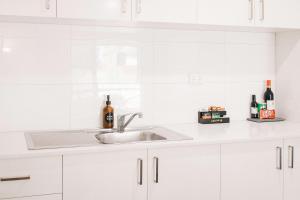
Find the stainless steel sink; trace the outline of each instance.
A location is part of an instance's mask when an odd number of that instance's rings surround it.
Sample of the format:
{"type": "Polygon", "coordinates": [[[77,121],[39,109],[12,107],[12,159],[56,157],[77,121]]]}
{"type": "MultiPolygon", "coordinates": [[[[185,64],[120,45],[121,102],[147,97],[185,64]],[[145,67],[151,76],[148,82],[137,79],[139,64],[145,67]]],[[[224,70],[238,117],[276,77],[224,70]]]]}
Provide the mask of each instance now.
{"type": "Polygon", "coordinates": [[[122,132],[123,133],[115,132],[109,133],[101,132],[95,136],[101,143],[106,144],[118,144],[125,143],[140,142],[144,142],[165,141],[187,140],[192,139],[188,137],[177,133],[173,131],[160,127],[153,127],[155,128],[151,128],[139,130],[134,130],[122,132]]]}
{"type": "Polygon", "coordinates": [[[25,137],[27,144],[28,149],[32,150],[45,149],[63,148],[72,147],[91,146],[95,145],[99,145],[99,143],[95,136],[98,132],[97,131],[75,130],[69,130],[67,131],[42,131],[36,132],[38,131],[30,132],[25,132],[25,137]]]}
{"type": "Polygon", "coordinates": [[[139,142],[171,141],[189,140],[193,139],[186,136],[182,135],[170,130],[160,127],[156,127],[152,128],[127,129],[125,132],[120,133],[115,130],[106,130],[102,129],[92,130],[81,130],[59,131],[30,132],[26,132],[25,136],[27,143],[28,149],[33,150],[44,149],[65,148],[76,147],[93,146],[107,144],[119,144],[139,142]]]}

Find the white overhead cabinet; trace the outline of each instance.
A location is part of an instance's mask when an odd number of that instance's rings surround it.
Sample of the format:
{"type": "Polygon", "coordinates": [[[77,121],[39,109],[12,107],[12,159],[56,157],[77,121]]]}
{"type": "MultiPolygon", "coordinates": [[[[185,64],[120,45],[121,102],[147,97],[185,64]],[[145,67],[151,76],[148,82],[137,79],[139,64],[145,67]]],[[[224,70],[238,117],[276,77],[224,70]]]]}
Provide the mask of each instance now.
{"type": "Polygon", "coordinates": [[[219,200],[220,190],[220,149],[219,145],[204,145],[204,146],[173,148],[169,148],[149,150],[148,157],[148,161],[149,177],[148,181],[149,185],[148,198],[150,200],[184,200],[182,199],[195,200],[203,199],[208,200],[219,200]]]}
{"type": "Polygon", "coordinates": [[[0,15],[13,16],[23,16],[42,17],[56,17],[56,0],[0,0],[0,15]]]}
{"type": "Polygon", "coordinates": [[[59,18],[82,19],[106,20],[110,20],[129,21],[131,18],[131,0],[57,0],[57,14],[59,18]]]}
{"type": "Polygon", "coordinates": [[[198,0],[133,0],[134,5],[133,8],[133,15],[135,21],[158,22],[173,23],[190,23],[194,24],[197,23],[197,6],[198,0]]]}
{"type": "Polygon", "coordinates": [[[298,0],[256,0],[256,24],[260,26],[267,27],[292,28],[300,28],[300,1],[298,0]]]}
{"type": "Polygon", "coordinates": [[[284,155],[284,185],[284,200],[299,200],[300,194],[299,185],[300,187],[300,139],[288,139],[290,140],[285,140],[284,146],[285,150],[284,155]]]}
{"type": "Polygon", "coordinates": [[[249,26],[254,25],[254,0],[198,0],[198,23],[206,25],[220,25],[241,26],[249,26]]]}
{"type": "Polygon", "coordinates": [[[282,162],[283,144],[282,140],[273,140],[275,141],[248,143],[226,144],[221,146],[221,186],[222,184],[221,199],[224,200],[282,200],[283,192],[283,169],[282,162]]]}
{"type": "Polygon", "coordinates": [[[147,200],[147,150],[138,151],[140,150],[134,150],[136,151],[108,152],[94,154],[74,155],[64,156],[64,164],[63,171],[64,185],[63,200],[94,200],[98,199],[109,200],[147,200]]]}

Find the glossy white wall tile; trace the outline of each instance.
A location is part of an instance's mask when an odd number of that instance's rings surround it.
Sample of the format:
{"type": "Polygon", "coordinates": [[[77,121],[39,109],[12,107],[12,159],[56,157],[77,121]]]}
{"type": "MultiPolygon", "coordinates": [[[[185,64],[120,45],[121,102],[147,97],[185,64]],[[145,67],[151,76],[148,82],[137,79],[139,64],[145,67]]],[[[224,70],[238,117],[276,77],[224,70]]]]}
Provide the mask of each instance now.
{"type": "Polygon", "coordinates": [[[7,23],[0,23],[0,131],[39,129],[54,129],[95,128],[101,126],[101,117],[100,112],[105,100],[105,95],[110,94],[116,113],[140,111],[144,112],[144,118],[135,120],[132,125],[142,125],[184,123],[197,122],[197,111],[212,105],[225,105],[232,119],[244,119],[248,116],[250,97],[252,93],[261,95],[264,89],[263,80],[275,78],[275,36],[271,33],[254,33],[211,31],[192,31],[157,29],[116,28],[110,27],[27,24],[7,23]]]}
{"type": "Polygon", "coordinates": [[[47,128],[56,129],[65,129],[69,128],[69,121],[70,107],[69,100],[71,95],[69,86],[59,85],[55,86],[39,85],[0,85],[0,130],[4,131],[11,130],[18,130],[49,129],[47,128]]]}

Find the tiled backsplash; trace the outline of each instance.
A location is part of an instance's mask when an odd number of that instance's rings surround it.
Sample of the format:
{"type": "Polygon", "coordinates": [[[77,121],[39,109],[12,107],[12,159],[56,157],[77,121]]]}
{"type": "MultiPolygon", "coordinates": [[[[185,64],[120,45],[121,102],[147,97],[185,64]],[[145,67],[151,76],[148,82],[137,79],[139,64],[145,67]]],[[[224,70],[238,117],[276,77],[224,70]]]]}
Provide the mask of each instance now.
{"type": "Polygon", "coordinates": [[[86,26],[49,25],[5,23],[0,23],[0,131],[43,129],[95,128],[100,126],[99,120],[100,112],[106,94],[111,94],[116,113],[135,111],[144,111],[144,119],[135,121],[135,125],[165,124],[197,122],[197,111],[210,105],[225,105],[232,119],[245,119],[248,115],[249,109],[250,95],[254,93],[259,95],[263,93],[265,79],[275,79],[275,36],[271,33],[229,32],[215,31],[201,31],[122,28],[86,26]]]}

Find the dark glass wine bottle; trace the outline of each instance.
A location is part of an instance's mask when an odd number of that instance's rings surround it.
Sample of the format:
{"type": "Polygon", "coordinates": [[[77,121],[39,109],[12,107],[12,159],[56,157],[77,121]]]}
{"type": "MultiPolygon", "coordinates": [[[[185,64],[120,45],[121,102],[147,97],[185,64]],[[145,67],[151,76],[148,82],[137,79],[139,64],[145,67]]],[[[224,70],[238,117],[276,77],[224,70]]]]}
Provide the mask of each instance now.
{"type": "Polygon", "coordinates": [[[250,110],[251,118],[259,118],[258,109],[258,103],[256,101],[256,95],[252,95],[252,99],[251,106],[250,110]]]}
{"type": "Polygon", "coordinates": [[[267,105],[267,110],[275,110],[275,106],[274,95],[271,89],[271,80],[267,80],[267,88],[264,94],[264,100],[267,105]]]}

